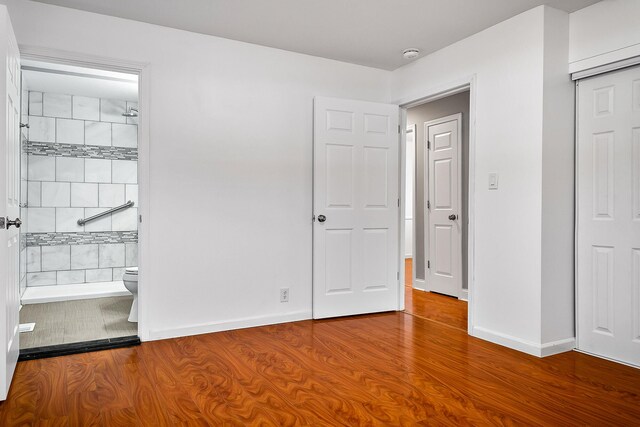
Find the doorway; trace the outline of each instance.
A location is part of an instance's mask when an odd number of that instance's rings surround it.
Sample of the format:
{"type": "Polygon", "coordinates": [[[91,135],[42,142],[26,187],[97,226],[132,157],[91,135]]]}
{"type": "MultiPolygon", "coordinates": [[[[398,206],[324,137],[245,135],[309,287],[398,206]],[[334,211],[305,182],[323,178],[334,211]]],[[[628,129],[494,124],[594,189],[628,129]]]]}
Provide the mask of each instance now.
{"type": "Polygon", "coordinates": [[[99,349],[138,343],[137,286],[139,205],[138,174],[138,75],[30,60],[22,60],[21,215],[24,221],[21,231],[20,312],[20,352],[23,359],[69,353],[82,348],[99,349]]]}
{"type": "Polygon", "coordinates": [[[434,100],[412,105],[406,109],[405,220],[405,310],[410,313],[466,330],[468,325],[467,302],[468,297],[469,215],[469,145],[470,89],[434,100]]]}

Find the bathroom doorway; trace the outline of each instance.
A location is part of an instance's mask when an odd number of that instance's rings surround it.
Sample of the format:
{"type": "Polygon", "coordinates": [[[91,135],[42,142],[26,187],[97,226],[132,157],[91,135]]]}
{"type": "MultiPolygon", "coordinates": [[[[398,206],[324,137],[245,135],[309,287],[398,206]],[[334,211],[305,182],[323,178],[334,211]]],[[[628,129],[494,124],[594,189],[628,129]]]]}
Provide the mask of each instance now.
{"type": "Polygon", "coordinates": [[[139,75],[29,60],[22,60],[21,136],[21,203],[20,298],[20,353],[22,359],[40,357],[91,349],[108,348],[138,343],[137,286],[139,207],[138,155],[139,75]]]}

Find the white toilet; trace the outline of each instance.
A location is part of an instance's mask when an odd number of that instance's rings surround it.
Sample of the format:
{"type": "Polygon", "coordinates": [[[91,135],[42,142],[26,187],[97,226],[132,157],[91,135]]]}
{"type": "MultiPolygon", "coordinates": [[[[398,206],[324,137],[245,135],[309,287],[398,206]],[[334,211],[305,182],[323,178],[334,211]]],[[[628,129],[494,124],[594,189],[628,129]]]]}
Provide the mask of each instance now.
{"type": "Polygon", "coordinates": [[[128,320],[130,322],[138,322],[138,267],[127,267],[123,276],[124,287],[129,291],[133,294],[133,301],[130,313],[128,320]]]}

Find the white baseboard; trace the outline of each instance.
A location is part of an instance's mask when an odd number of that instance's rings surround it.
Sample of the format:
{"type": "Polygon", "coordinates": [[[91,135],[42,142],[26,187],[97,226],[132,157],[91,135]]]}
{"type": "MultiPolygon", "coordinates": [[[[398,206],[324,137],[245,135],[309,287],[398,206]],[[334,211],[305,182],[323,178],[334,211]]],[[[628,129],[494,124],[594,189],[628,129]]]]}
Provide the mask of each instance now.
{"type": "Polygon", "coordinates": [[[426,281],[424,280],[418,279],[417,278],[413,284],[413,288],[421,290],[426,290],[426,281]]]}
{"type": "Polygon", "coordinates": [[[87,299],[118,296],[126,296],[131,294],[124,286],[122,281],[87,283],[64,285],[38,286],[27,287],[21,298],[21,304],[31,304],[64,301],[87,299]]]}
{"type": "MultiPolygon", "coordinates": [[[[166,329],[151,329],[148,334],[144,335],[149,341],[195,335],[239,329],[270,325],[312,319],[312,311],[300,311],[279,315],[273,315],[250,317],[225,321],[217,322],[166,329]]],[[[147,342],[147,339],[142,340],[147,342]]]]}
{"type": "Polygon", "coordinates": [[[460,292],[459,299],[466,301],[468,301],[468,289],[462,289],[460,292]]]}
{"type": "Polygon", "coordinates": [[[543,344],[539,344],[490,330],[481,327],[475,326],[472,331],[471,335],[478,338],[538,357],[544,357],[572,350],[575,348],[575,337],[543,344]]]}

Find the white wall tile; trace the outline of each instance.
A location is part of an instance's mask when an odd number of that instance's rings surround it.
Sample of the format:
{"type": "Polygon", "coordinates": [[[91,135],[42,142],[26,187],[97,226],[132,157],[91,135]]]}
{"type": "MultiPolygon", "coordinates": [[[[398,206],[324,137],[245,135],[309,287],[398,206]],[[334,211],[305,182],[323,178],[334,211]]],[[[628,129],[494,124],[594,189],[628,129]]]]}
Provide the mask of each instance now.
{"type": "Polygon", "coordinates": [[[71,245],[71,269],[96,269],[99,267],[98,254],[98,244],[90,244],[88,245],[71,245]]]}
{"type": "Polygon", "coordinates": [[[112,160],[112,183],[118,183],[137,184],[137,161],[117,160],[112,160]]]}
{"type": "Polygon", "coordinates": [[[133,201],[136,207],[138,204],[138,185],[136,184],[127,184],[125,187],[125,197],[126,201],[133,201]]]}
{"type": "Polygon", "coordinates": [[[83,226],[77,224],[78,219],[84,218],[84,214],[85,210],[82,208],[56,208],[56,219],[55,232],[81,232],[85,231],[83,226]]]}
{"type": "Polygon", "coordinates": [[[40,232],[55,232],[55,208],[29,208],[27,211],[27,220],[28,224],[27,228],[27,232],[33,233],[40,232]]]}
{"type": "Polygon", "coordinates": [[[99,244],[99,268],[120,267],[125,267],[125,244],[99,244]]]}
{"type": "Polygon", "coordinates": [[[28,155],[28,181],[55,181],[56,158],[50,156],[28,155]]]}
{"type": "Polygon", "coordinates": [[[57,271],[57,285],[73,284],[84,283],[85,279],[85,270],[79,270],[77,271],[57,271]]]}
{"type": "Polygon", "coordinates": [[[85,159],[85,182],[96,182],[111,183],[111,160],[95,159],[85,159]]]}
{"type": "Polygon", "coordinates": [[[109,122],[122,123],[126,123],[126,118],[122,115],[126,110],[126,101],[113,100],[101,99],[100,102],[101,102],[100,121],[109,122]]]}
{"type": "Polygon", "coordinates": [[[85,270],[85,279],[87,283],[112,281],[112,268],[104,268],[106,269],[101,269],[85,270]]]}
{"type": "Polygon", "coordinates": [[[91,120],[98,121],[100,116],[99,111],[100,107],[98,98],[94,98],[79,96],[73,96],[73,118],[83,120],[91,120]]]}
{"type": "Polygon", "coordinates": [[[92,121],[86,121],[85,124],[85,145],[111,146],[111,123],[100,122],[92,121]]]}
{"type": "Polygon", "coordinates": [[[121,267],[119,268],[113,268],[113,281],[121,281],[125,272],[125,268],[121,267]]]}
{"type": "Polygon", "coordinates": [[[84,121],[68,119],[56,119],[56,142],[59,143],[80,144],[84,144],[84,121]]]}
{"type": "Polygon", "coordinates": [[[85,159],[81,158],[65,157],[56,157],[56,181],[75,182],[83,182],[85,175],[85,159]]]}
{"type": "Polygon", "coordinates": [[[69,270],[70,268],[70,245],[61,245],[59,246],[41,246],[41,259],[42,271],[69,270]]]}
{"type": "Polygon", "coordinates": [[[27,286],[44,286],[55,285],[57,280],[56,275],[57,277],[55,270],[50,272],[28,273],[27,276],[27,286]]]}
{"type": "Polygon", "coordinates": [[[126,231],[137,230],[137,215],[138,209],[133,207],[112,214],[112,231],[126,231]]]}
{"type": "Polygon", "coordinates": [[[41,271],[41,252],[40,247],[36,246],[31,246],[26,248],[26,272],[37,272],[41,271]]]}
{"type": "Polygon", "coordinates": [[[27,185],[28,189],[28,194],[27,199],[28,207],[37,207],[41,206],[41,182],[37,181],[29,181],[27,185]]]}
{"type": "Polygon", "coordinates": [[[122,184],[99,184],[99,207],[115,207],[124,204],[125,200],[125,186],[122,184]]]}
{"type": "MultiPolygon", "coordinates": [[[[112,227],[111,219],[111,215],[108,215],[92,221],[85,224],[85,232],[111,231],[112,227]]],[[[86,208],[84,216],[86,218],[108,210],[108,208],[86,208]]]]}
{"type": "Polygon", "coordinates": [[[48,182],[42,182],[41,197],[41,207],[70,207],[70,183],[48,182]]]}
{"type": "Polygon", "coordinates": [[[134,148],[137,147],[137,126],[129,124],[120,124],[114,123],[112,126],[112,145],[120,147],[130,147],[134,148]]]}
{"type": "MultiPolygon", "coordinates": [[[[138,117],[127,117],[125,121],[129,124],[138,124],[138,117]]],[[[130,108],[138,109],[138,103],[136,102],[126,102],[127,112],[129,109],[130,108]]]]}
{"type": "Polygon", "coordinates": [[[43,98],[43,115],[48,117],[71,118],[72,116],[72,102],[71,95],[48,93],[44,93],[43,98]]]}
{"type": "Polygon", "coordinates": [[[71,207],[98,207],[98,184],[90,183],[71,183],[71,207]]]}
{"type": "Polygon", "coordinates": [[[46,142],[51,143],[55,142],[55,119],[53,118],[34,116],[29,116],[29,141],[36,142],[46,142]]]}
{"type": "Polygon", "coordinates": [[[138,243],[125,243],[125,257],[126,267],[138,266],[138,243]]]}
{"type": "Polygon", "coordinates": [[[29,107],[28,114],[31,116],[42,116],[42,104],[43,96],[42,92],[37,92],[29,91],[29,107]]]}

